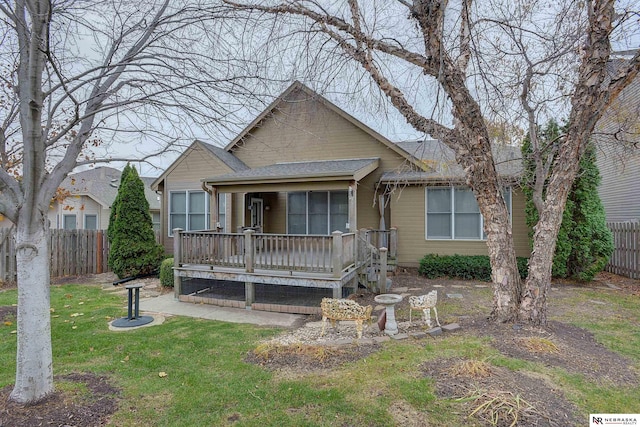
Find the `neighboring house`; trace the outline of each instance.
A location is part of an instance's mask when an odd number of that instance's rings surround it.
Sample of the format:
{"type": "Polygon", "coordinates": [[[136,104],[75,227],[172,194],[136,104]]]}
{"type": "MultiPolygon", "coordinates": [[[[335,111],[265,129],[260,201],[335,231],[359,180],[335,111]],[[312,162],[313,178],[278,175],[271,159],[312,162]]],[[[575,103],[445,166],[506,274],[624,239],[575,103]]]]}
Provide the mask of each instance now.
{"type": "MultiPolygon", "coordinates": [[[[618,97],[607,110],[599,122],[593,137],[597,145],[597,163],[602,179],[599,189],[599,194],[606,212],[607,222],[640,221],[640,76],[620,93],[618,97]]],[[[618,66],[618,61],[611,61],[610,66],[612,71],[618,66]]]]}
{"type": "MultiPolygon", "coordinates": [[[[71,174],[64,180],[59,188],[59,196],[52,203],[48,215],[52,229],[108,229],[111,207],[116,197],[121,177],[121,171],[110,167],[98,167],[96,168],[71,174]]],[[[156,178],[141,177],[145,185],[145,195],[149,203],[154,228],[158,230],[160,223],[160,205],[159,196],[151,190],[150,185],[156,178]]]]}
{"type": "MultiPolygon", "coordinates": [[[[417,266],[424,254],[488,254],[482,228],[482,219],[472,192],[465,187],[462,170],[455,163],[452,151],[436,140],[394,143],[297,81],[292,85],[223,149],[197,140],[151,185],[161,196],[161,240],[168,253],[173,251],[173,229],[193,230],[216,229],[230,233],[251,227],[260,232],[284,235],[330,235],[333,231],[352,232],[362,229],[387,229],[397,226],[397,263],[403,266],[417,266]]],[[[529,246],[525,221],[523,194],[515,184],[521,170],[519,148],[503,147],[495,152],[500,158],[498,169],[505,182],[505,196],[512,215],[513,232],[517,256],[529,256],[529,246]]]]}

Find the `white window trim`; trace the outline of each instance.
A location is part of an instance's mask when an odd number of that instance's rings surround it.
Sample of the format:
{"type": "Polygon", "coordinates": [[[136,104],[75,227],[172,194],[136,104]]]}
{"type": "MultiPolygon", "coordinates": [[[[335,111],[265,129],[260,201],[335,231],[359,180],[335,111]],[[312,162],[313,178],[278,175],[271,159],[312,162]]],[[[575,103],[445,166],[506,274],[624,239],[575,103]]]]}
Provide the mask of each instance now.
{"type": "Polygon", "coordinates": [[[171,222],[172,194],[177,193],[185,193],[185,197],[186,209],[185,214],[186,216],[185,221],[187,229],[183,230],[188,232],[189,218],[189,193],[205,193],[205,224],[210,224],[210,197],[205,191],[201,190],[173,190],[169,191],[168,208],[168,216],[167,214],[168,222],[167,224],[168,228],[168,236],[173,238],[173,231],[171,227],[171,222]]]}
{"type": "MultiPolygon", "coordinates": [[[[424,207],[425,227],[425,240],[432,241],[445,241],[468,242],[482,242],[487,240],[484,231],[484,218],[480,212],[480,232],[481,238],[477,239],[456,239],[455,236],[455,196],[454,198],[455,189],[469,189],[469,187],[463,186],[425,186],[425,203],[424,207]],[[450,194],[451,211],[450,215],[451,227],[451,238],[428,238],[428,189],[444,189],[446,188],[453,190],[450,194]]],[[[509,215],[509,220],[512,225],[512,219],[513,211],[512,207],[513,199],[513,194],[512,187],[505,187],[505,190],[508,190],[510,194],[509,200],[506,202],[509,215]]]]}

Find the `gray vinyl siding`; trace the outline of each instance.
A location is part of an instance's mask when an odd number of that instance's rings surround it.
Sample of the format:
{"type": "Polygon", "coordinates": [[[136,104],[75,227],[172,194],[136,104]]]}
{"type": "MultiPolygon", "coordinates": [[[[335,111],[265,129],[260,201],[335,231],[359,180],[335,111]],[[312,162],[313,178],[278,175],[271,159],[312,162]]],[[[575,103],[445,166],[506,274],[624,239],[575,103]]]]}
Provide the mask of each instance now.
{"type": "Polygon", "coordinates": [[[605,209],[607,221],[636,221],[640,220],[640,94],[640,77],[636,77],[634,81],[620,93],[619,97],[611,105],[605,113],[596,128],[593,138],[596,143],[596,149],[597,163],[602,179],[598,190],[605,209]]]}

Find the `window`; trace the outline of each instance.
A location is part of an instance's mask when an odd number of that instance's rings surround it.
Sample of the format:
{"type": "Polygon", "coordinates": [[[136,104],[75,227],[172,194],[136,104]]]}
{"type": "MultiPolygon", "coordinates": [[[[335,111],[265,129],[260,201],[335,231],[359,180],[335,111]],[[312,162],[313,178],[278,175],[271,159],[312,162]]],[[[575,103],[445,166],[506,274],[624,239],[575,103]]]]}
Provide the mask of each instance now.
{"type": "Polygon", "coordinates": [[[287,218],[287,229],[289,234],[314,234],[327,235],[336,230],[346,232],[346,225],[348,221],[348,197],[346,191],[315,191],[311,192],[296,192],[288,193],[287,218]]]}
{"type": "Polygon", "coordinates": [[[170,192],[169,221],[169,233],[172,234],[172,230],[176,228],[180,228],[186,231],[201,230],[207,229],[209,225],[209,201],[207,193],[203,191],[177,191],[170,192]]]}
{"type": "Polygon", "coordinates": [[[160,216],[160,212],[152,212],[151,215],[152,221],[152,225],[154,232],[156,232],[160,230],[161,219],[160,216]]]}
{"type": "Polygon", "coordinates": [[[97,230],[97,215],[95,214],[85,214],[84,223],[84,228],[88,230],[97,230]]]}
{"type": "MultiPolygon", "coordinates": [[[[472,191],[468,188],[444,187],[426,188],[426,239],[431,240],[443,240],[447,239],[462,240],[481,240],[486,238],[483,229],[483,219],[472,191]]],[[[503,192],[509,213],[511,215],[511,190],[507,188],[503,192]]]]}
{"type": "Polygon", "coordinates": [[[76,225],[76,215],[74,214],[66,214],[64,215],[63,216],[63,229],[68,230],[72,230],[77,228],[76,225]]]}

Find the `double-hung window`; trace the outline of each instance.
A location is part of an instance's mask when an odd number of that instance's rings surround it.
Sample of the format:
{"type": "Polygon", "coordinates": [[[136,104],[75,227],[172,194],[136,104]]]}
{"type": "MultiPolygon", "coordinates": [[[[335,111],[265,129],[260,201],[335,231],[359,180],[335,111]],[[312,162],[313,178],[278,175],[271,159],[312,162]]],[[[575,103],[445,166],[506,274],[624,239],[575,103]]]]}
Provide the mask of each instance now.
{"type": "Polygon", "coordinates": [[[209,201],[208,194],[203,191],[174,191],[170,192],[169,215],[169,233],[172,234],[172,230],[176,228],[180,228],[186,231],[203,230],[209,228],[209,201]]]}
{"type": "MultiPolygon", "coordinates": [[[[486,236],[483,230],[483,219],[473,192],[469,188],[461,187],[431,187],[426,189],[426,239],[431,240],[484,240],[486,236]]],[[[510,214],[511,212],[511,191],[508,187],[503,193],[510,214]]]]}

